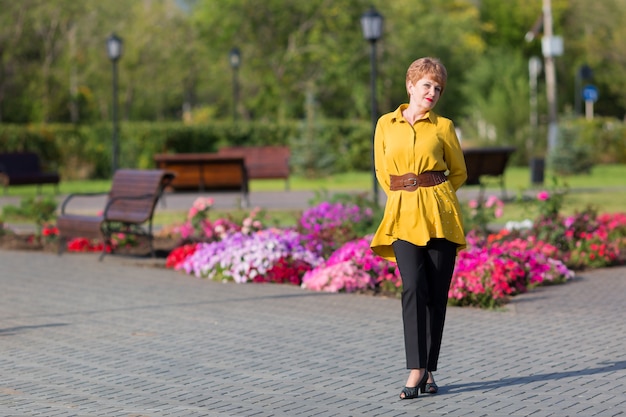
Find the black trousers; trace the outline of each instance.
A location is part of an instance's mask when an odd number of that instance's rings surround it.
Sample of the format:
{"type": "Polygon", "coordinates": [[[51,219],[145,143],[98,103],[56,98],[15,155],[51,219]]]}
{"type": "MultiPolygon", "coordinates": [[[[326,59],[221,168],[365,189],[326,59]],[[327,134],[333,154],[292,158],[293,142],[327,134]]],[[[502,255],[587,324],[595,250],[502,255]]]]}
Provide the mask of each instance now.
{"type": "Polygon", "coordinates": [[[402,298],[402,308],[407,369],[425,368],[429,371],[436,371],[443,332],[449,289],[455,263],[457,244],[444,239],[431,239],[426,246],[417,246],[406,241],[398,240],[392,244],[403,285],[402,298]]]}

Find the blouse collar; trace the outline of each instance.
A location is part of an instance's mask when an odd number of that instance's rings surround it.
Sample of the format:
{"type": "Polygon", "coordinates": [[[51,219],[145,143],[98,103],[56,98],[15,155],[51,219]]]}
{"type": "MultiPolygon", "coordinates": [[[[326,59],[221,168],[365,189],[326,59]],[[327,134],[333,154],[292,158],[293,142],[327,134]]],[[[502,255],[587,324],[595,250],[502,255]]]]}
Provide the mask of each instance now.
{"type": "MultiPolygon", "coordinates": [[[[399,106],[393,113],[392,120],[392,122],[407,122],[402,113],[402,111],[408,107],[408,103],[404,103],[399,106]]],[[[432,111],[430,111],[426,113],[425,119],[428,119],[431,123],[436,124],[437,114],[432,111]]],[[[424,119],[419,119],[422,120],[424,119]]]]}

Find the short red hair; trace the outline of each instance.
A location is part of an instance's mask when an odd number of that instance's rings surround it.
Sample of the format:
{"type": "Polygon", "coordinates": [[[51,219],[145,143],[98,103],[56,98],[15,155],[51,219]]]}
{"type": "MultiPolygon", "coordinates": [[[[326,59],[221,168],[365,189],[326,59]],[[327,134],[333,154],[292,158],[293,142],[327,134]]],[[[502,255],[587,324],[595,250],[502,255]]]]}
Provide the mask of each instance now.
{"type": "Polygon", "coordinates": [[[441,86],[441,90],[442,94],[447,80],[447,71],[445,67],[438,58],[424,57],[414,61],[408,68],[406,76],[406,83],[408,87],[409,84],[414,84],[419,80],[428,76],[429,76],[441,86]]]}

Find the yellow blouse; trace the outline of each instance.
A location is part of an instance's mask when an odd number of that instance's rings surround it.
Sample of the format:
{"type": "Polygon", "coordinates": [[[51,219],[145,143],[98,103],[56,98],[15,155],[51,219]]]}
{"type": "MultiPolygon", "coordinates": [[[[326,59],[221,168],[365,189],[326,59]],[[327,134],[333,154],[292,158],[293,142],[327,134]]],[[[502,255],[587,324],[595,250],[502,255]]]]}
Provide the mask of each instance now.
{"type": "Polygon", "coordinates": [[[387,196],[387,200],[383,217],[370,245],[374,252],[385,259],[395,262],[395,256],[391,244],[396,240],[400,239],[424,247],[431,238],[444,238],[457,244],[459,251],[466,246],[461,213],[456,191],[467,179],[465,160],[452,121],[430,111],[423,119],[416,121],[412,127],[403,116],[402,112],[409,104],[402,104],[396,111],[384,115],[379,119],[375,130],[374,145],[374,160],[377,179],[387,196]],[[446,171],[448,181],[432,187],[419,187],[414,191],[390,191],[390,175],[402,175],[410,172],[418,174],[427,171],[446,171]]]}

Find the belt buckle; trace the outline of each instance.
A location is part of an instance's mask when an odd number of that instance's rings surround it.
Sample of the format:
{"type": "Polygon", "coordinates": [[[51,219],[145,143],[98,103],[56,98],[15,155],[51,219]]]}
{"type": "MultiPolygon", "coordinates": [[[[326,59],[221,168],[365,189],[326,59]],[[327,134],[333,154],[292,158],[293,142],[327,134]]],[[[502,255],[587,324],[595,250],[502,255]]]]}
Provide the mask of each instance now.
{"type": "Polygon", "coordinates": [[[417,178],[409,178],[405,180],[404,179],[403,186],[406,187],[410,187],[417,186],[417,178]],[[409,181],[409,183],[406,182],[409,181]]]}

